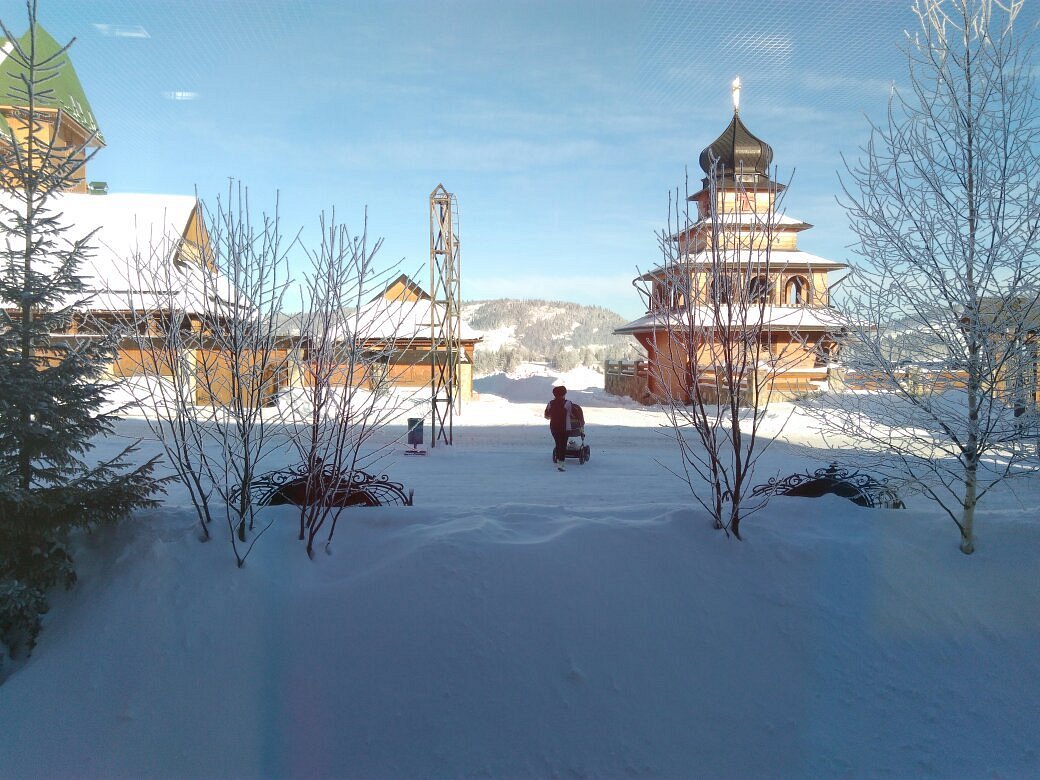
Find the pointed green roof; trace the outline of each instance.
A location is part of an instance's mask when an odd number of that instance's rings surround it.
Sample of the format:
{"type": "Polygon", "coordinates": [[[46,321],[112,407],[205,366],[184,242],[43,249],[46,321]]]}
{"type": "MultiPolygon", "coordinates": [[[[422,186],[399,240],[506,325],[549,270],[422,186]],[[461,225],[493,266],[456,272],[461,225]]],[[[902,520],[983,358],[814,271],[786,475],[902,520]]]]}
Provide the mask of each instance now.
{"type": "MultiPolygon", "coordinates": [[[[51,92],[50,99],[46,102],[54,107],[59,108],[88,132],[97,132],[97,142],[104,145],[104,140],[84,91],[67,52],[59,58],[59,63],[54,71],[55,76],[46,81],[42,88],[51,92]]],[[[17,96],[25,89],[20,77],[22,68],[9,57],[13,47],[9,40],[0,38],[0,105],[21,105],[17,96]]],[[[37,61],[43,61],[59,52],[63,48],[41,25],[35,24],[35,44],[37,61]]],[[[32,29],[21,37],[18,42],[23,49],[28,50],[32,29]]],[[[6,122],[0,118],[3,124],[2,130],[7,130],[6,122]]]]}

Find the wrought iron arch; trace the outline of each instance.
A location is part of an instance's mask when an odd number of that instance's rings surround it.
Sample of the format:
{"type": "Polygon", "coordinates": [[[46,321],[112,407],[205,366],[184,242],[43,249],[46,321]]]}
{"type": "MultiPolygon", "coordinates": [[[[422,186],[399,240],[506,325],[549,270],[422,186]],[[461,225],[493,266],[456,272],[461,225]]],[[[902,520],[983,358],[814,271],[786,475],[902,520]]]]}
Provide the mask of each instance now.
{"type": "Polygon", "coordinates": [[[779,495],[810,497],[817,497],[827,494],[834,494],[848,499],[861,506],[875,508],[905,508],[904,504],[896,492],[884,482],[875,479],[869,475],[859,472],[851,472],[833,463],[828,467],[819,469],[812,473],[794,474],[781,479],[773,478],[761,485],[756,486],[752,492],[752,496],[779,495]]]}
{"type": "MultiPolygon", "coordinates": [[[[387,475],[375,476],[358,469],[345,473],[337,471],[332,464],[324,464],[314,474],[308,471],[306,464],[300,464],[259,475],[250,483],[248,491],[254,504],[260,506],[293,504],[299,506],[320,502],[330,506],[413,506],[413,491],[405,492],[403,484],[389,480],[387,475]]],[[[241,493],[234,490],[230,497],[232,503],[237,502],[241,493]]]]}

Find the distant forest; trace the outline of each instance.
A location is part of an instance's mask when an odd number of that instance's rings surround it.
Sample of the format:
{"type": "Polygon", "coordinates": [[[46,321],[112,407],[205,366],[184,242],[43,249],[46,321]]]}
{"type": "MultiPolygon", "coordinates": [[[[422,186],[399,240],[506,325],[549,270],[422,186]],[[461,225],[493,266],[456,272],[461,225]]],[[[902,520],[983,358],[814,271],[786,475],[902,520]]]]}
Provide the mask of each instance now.
{"type": "Polygon", "coordinates": [[[634,359],[643,355],[631,336],[615,336],[612,330],[628,322],[624,317],[606,308],[558,301],[498,299],[463,303],[463,318],[473,330],[484,332],[511,329],[511,338],[500,344],[492,342],[477,345],[474,370],[476,376],[511,371],[525,361],[549,362],[562,372],[583,366],[601,369],[604,360],[634,359]]]}

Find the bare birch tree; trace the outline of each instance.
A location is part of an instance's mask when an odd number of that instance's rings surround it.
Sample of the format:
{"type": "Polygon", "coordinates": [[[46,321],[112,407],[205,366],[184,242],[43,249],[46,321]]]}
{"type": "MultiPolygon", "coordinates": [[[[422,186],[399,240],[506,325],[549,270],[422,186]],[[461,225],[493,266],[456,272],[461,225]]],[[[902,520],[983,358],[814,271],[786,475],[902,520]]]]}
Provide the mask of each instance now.
{"type": "Polygon", "coordinates": [[[774,265],[773,242],[783,189],[768,180],[757,189],[744,184],[743,170],[727,172],[734,182],[733,191],[724,194],[718,183],[727,173],[716,158],[706,179],[709,213],[695,217],[690,215],[688,188],[683,199],[677,190],[669,213],[669,228],[658,236],[664,263],[648,280],[644,295],[658,298],[651,307],[658,309],[655,337],[657,352],[651,379],[662,396],[683,466],[679,476],[689,485],[695,500],[711,514],[715,526],[741,539],[740,522],[765,504],[766,498],[751,499],[752,478],[757,463],[772,441],[759,436],[759,428],[773,393],[773,377],[795,363],[804,346],[793,331],[771,327],[775,279],[783,269],[774,265]],[[748,208],[745,204],[768,203],[768,208],[748,208]]]}
{"type": "Polygon", "coordinates": [[[366,218],[361,234],[353,237],[345,225],[336,223],[334,212],[331,219],[321,218],[321,245],[307,253],[311,267],[304,281],[305,304],[299,317],[300,347],[295,360],[300,381],[292,390],[292,402],[285,419],[289,436],[306,474],[305,500],[300,505],[299,539],[306,542],[307,555],[313,556],[316,537],[327,526],[326,546],[331,542],[342,508],[342,486],[352,484],[359,469],[377,462],[386,449],[373,442],[376,433],[415,405],[420,387],[391,390],[396,380],[388,369],[394,357],[412,349],[418,301],[380,295],[397,266],[379,267],[376,262],[382,239],[369,243],[366,218]],[[366,334],[376,335],[374,346],[366,334]]]}
{"type": "Polygon", "coordinates": [[[907,36],[909,83],[905,90],[893,89],[886,121],[871,126],[871,136],[858,162],[847,163],[843,186],[851,225],[858,237],[853,288],[844,305],[852,327],[848,353],[885,395],[848,394],[834,399],[823,411],[828,427],[858,444],[887,452],[887,464],[906,474],[949,515],[960,531],[960,550],[970,554],[975,548],[974,520],[977,502],[1000,480],[1032,471],[1023,410],[1035,412],[1036,350],[1025,362],[1032,373],[1029,404],[1010,397],[1023,372],[1022,357],[1036,331],[1038,312],[1038,240],[1040,233],[1040,132],[1032,73],[1032,48],[1015,27],[1022,0],[914,0],[918,31],[907,36]],[[938,366],[938,382],[908,381],[906,362],[938,366]]]}

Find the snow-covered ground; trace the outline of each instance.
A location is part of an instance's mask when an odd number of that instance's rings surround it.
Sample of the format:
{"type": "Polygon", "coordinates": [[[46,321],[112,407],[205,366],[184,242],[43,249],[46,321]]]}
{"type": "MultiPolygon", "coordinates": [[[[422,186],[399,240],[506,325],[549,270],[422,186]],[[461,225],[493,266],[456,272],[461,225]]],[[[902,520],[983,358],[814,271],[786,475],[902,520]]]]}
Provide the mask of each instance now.
{"type": "MultiPolygon", "coordinates": [[[[1040,777],[1040,521],[1040,486],[1031,481],[987,495],[978,517],[978,553],[962,556],[953,524],[920,498],[903,511],[862,509],[840,498],[778,498],[745,522],[745,542],[724,538],[664,467],[675,462],[658,412],[603,394],[601,374],[580,370],[563,378],[586,415],[591,461],[556,472],[542,411],[555,378],[533,368],[521,375],[477,379],[478,398],[455,418],[453,446],[383,464],[385,473],[415,490],[415,507],[353,510],[341,520],[330,552],[310,561],[295,538],[292,508],[264,509],[274,523],[240,571],[223,537],[201,545],[184,495],[173,489],[162,508],[81,540],[78,586],[56,598],[36,652],[0,686],[0,777],[489,777],[1040,777]]],[[[756,479],[820,466],[810,424],[796,415],[756,479]]],[[[119,427],[126,436],[146,435],[144,422],[127,419],[119,427]]],[[[791,410],[778,405],[770,415],[777,428],[791,410]]]]}

